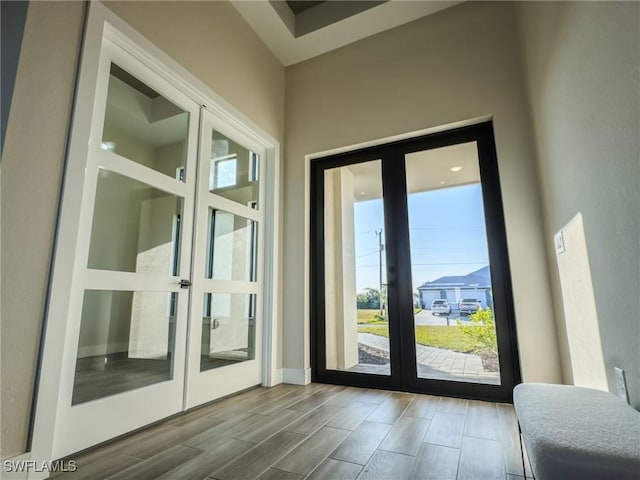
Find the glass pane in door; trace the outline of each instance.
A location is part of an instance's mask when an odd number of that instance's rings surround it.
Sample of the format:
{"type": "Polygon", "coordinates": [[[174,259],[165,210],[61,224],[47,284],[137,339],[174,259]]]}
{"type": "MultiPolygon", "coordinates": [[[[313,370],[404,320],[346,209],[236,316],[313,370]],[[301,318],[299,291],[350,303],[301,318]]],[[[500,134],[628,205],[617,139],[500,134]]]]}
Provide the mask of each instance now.
{"type": "Polygon", "coordinates": [[[386,264],[384,252],[385,237],[380,159],[326,170],[324,174],[325,316],[326,369],[385,375],[390,375],[389,332],[386,299],[386,264]]]}
{"type": "Polygon", "coordinates": [[[493,309],[492,288],[483,202],[477,147],[475,142],[406,154],[406,177],[412,277],[415,308],[414,320],[418,377],[465,382],[500,384],[500,377],[493,309]]]}
{"type": "Polygon", "coordinates": [[[173,292],[86,290],[84,295],[72,400],[74,405],[172,379],[172,357],[175,335],[175,320],[177,305],[177,294],[173,292]]]}
{"type": "Polygon", "coordinates": [[[122,175],[100,168],[98,175],[88,262],[88,268],[114,271],[176,275],[179,270],[179,249],[183,199],[122,175]]]}
{"type": "Polygon", "coordinates": [[[181,181],[185,180],[185,166],[187,151],[189,113],[184,110],[117,65],[111,64],[101,148],[111,151],[128,159],[181,181]]]}
{"type": "Polygon", "coordinates": [[[204,293],[202,324],[202,337],[200,372],[255,359],[256,294],[220,293],[204,293]]]}
{"type": "Polygon", "coordinates": [[[257,277],[257,222],[235,214],[221,210],[209,208],[209,224],[208,228],[209,238],[205,269],[205,278],[221,280],[250,281],[255,282],[257,277]]]}
{"type": "Polygon", "coordinates": [[[259,170],[260,156],[216,131],[212,129],[212,138],[209,174],[209,191],[223,197],[251,208],[258,209],[259,179],[259,170]]]}

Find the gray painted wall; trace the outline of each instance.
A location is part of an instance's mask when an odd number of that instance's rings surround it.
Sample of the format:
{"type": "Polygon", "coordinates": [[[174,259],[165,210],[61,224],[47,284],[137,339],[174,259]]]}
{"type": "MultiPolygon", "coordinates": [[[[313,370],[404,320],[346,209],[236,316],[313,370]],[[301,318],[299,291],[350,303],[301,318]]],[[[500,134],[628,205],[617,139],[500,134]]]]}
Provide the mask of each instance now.
{"type": "Polygon", "coordinates": [[[2,159],[1,202],[1,344],[1,450],[2,458],[25,452],[41,327],[47,287],[57,209],[71,108],[84,11],[84,2],[31,2],[28,11],[2,159]]]}
{"type": "Polygon", "coordinates": [[[534,128],[540,170],[550,268],[554,275],[553,288],[565,378],[569,383],[572,377],[562,310],[562,298],[557,279],[557,267],[552,245],[553,233],[559,230],[578,212],[582,213],[590,263],[606,371],[610,390],[615,391],[614,366],[625,368],[632,405],[640,409],[640,216],[640,4],[632,2],[523,2],[516,5],[520,29],[525,78],[534,128]]]}
{"type": "MultiPolygon", "coordinates": [[[[46,294],[58,200],[64,162],[66,137],[70,120],[77,58],[81,40],[84,2],[73,1],[31,2],[28,11],[2,160],[1,211],[1,286],[1,431],[2,458],[25,452],[39,340],[46,294]]],[[[284,68],[229,2],[138,2],[112,2],[107,6],[277,140],[282,143],[284,128],[284,68]]]]}
{"type": "Polygon", "coordinates": [[[466,2],[287,68],[286,103],[286,151],[284,174],[285,199],[284,272],[285,291],[283,345],[285,373],[292,369],[300,377],[300,370],[309,367],[308,240],[308,206],[305,187],[307,176],[305,155],[489,115],[493,117],[509,250],[522,372],[526,381],[561,382],[561,373],[550,289],[539,185],[526,95],[523,84],[513,4],[504,2],[466,2]]]}

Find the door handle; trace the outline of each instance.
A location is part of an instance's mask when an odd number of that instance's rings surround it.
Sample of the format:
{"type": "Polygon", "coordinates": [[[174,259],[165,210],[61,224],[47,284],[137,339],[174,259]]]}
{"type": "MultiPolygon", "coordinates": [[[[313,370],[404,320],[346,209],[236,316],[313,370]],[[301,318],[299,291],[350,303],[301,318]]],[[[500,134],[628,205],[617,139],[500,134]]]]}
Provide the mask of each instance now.
{"type": "Polygon", "coordinates": [[[388,288],[395,288],[396,286],[396,282],[395,278],[396,268],[394,265],[388,265],[388,275],[387,284],[386,284],[388,288]]]}
{"type": "Polygon", "coordinates": [[[185,289],[189,288],[192,284],[191,281],[190,281],[186,279],[181,279],[183,280],[180,280],[179,284],[181,288],[185,289]]]}

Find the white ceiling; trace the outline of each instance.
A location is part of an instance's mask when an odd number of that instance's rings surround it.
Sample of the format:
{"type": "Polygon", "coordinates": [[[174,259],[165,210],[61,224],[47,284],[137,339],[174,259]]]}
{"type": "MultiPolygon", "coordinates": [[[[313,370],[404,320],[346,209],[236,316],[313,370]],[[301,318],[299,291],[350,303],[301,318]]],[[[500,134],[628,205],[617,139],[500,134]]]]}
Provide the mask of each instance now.
{"type": "MultiPolygon", "coordinates": [[[[479,165],[476,142],[470,142],[435,149],[417,152],[406,155],[407,186],[408,193],[415,193],[464,185],[479,183],[480,179],[479,165]]],[[[353,197],[356,202],[381,198],[382,194],[381,173],[381,165],[379,161],[372,161],[341,167],[349,170],[353,175],[353,197]]]]}
{"type": "Polygon", "coordinates": [[[297,38],[293,34],[268,0],[249,1],[239,0],[231,0],[234,6],[262,39],[284,66],[292,65],[349,44],[367,37],[404,24],[425,16],[461,3],[461,1],[401,0],[391,0],[380,5],[297,38]]]}
{"type": "MultiPolygon", "coordinates": [[[[160,95],[151,98],[137,88],[126,83],[113,75],[111,75],[108,88],[107,107],[105,114],[105,133],[102,141],[118,143],[111,137],[116,131],[119,138],[124,139],[123,135],[145,146],[154,148],[170,145],[185,140],[188,127],[188,114],[160,95]]],[[[120,145],[115,152],[124,147],[120,145]]]]}

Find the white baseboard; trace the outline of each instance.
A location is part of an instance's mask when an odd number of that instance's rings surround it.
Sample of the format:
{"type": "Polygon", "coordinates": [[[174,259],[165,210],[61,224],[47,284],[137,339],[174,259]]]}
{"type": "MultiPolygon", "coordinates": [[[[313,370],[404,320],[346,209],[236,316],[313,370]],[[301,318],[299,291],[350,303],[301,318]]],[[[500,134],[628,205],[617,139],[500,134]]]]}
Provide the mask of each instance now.
{"type": "Polygon", "coordinates": [[[270,370],[266,369],[263,375],[262,382],[262,386],[267,387],[272,387],[277,385],[283,383],[283,374],[282,369],[274,368],[270,370]]]}
{"type": "Polygon", "coordinates": [[[303,369],[293,369],[283,368],[283,382],[289,384],[306,385],[311,382],[311,368],[303,369]]]}
{"type": "Polygon", "coordinates": [[[272,372],[270,386],[274,386],[283,383],[283,369],[279,368],[280,369],[274,369],[272,372]]]}

